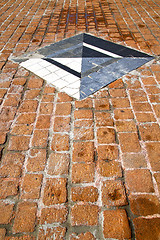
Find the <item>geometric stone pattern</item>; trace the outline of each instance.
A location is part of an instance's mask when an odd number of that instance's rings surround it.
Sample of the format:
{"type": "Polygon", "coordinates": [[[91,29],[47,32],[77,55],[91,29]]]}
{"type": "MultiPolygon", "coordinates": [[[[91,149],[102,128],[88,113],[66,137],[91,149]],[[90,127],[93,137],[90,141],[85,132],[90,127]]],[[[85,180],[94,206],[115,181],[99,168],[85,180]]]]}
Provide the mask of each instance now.
{"type": "Polygon", "coordinates": [[[53,85],[59,90],[77,99],[83,99],[87,97],[112,82],[149,61],[153,59],[153,57],[147,54],[101,39],[88,34],[83,33],[50,45],[30,55],[24,55],[25,59],[18,59],[15,61],[21,61],[20,65],[29,70],[53,85]],[[30,58],[27,61],[26,58],[30,58]]]}

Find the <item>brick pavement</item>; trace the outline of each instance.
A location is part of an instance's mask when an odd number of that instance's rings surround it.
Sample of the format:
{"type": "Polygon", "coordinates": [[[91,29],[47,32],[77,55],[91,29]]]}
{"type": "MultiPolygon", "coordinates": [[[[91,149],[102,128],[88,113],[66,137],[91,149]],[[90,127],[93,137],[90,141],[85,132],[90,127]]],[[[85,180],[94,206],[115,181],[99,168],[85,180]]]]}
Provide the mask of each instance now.
{"type": "Polygon", "coordinates": [[[159,126],[160,114],[160,64],[159,60],[160,48],[160,5],[158,0],[133,0],[99,0],[89,1],[17,0],[3,0],[0,4],[0,34],[0,66],[1,70],[0,75],[0,147],[1,155],[0,178],[0,239],[8,240],[63,239],[69,240],[118,239],[156,240],[160,239],[160,206],[159,202],[160,184],[160,130],[159,126]],[[41,79],[11,61],[10,56],[18,56],[26,52],[33,51],[56,41],[72,36],[82,32],[87,32],[105,39],[146,52],[155,56],[154,60],[118,80],[82,101],[76,101],[64,93],[60,93],[41,79]]]}

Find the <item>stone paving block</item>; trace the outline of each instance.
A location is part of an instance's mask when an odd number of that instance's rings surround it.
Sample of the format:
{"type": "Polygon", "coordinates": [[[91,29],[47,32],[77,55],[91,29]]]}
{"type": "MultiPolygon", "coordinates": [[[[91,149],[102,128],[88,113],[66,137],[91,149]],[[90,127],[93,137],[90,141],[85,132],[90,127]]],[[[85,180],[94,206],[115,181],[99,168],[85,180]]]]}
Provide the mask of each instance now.
{"type": "Polygon", "coordinates": [[[73,150],[72,161],[75,162],[93,162],[94,160],[94,143],[92,142],[74,142],[73,145],[73,150]]]}
{"type": "Polygon", "coordinates": [[[46,223],[50,224],[57,223],[64,223],[66,220],[67,214],[68,212],[66,207],[64,206],[59,206],[61,205],[53,207],[47,208],[43,208],[42,211],[40,219],[40,223],[42,224],[46,224],[46,223]]]}
{"type": "Polygon", "coordinates": [[[80,201],[87,202],[96,202],[98,199],[98,189],[92,186],[87,186],[89,187],[72,187],[71,192],[72,192],[71,194],[73,203],[74,202],[82,202],[80,201]]]}
{"type": "Polygon", "coordinates": [[[72,182],[75,183],[87,183],[92,182],[94,181],[95,167],[94,163],[76,163],[72,165],[72,182]]]}
{"type": "Polygon", "coordinates": [[[13,210],[14,204],[5,204],[4,202],[0,202],[0,224],[6,224],[10,223],[10,222],[12,219],[13,210]]]}
{"type": "Polygon", "coordinates": [[[46,240],[50,238],[51,240],[54,235],[55,240],[63,240],[65,236],[66,228],[64,227],[59,227],[61,226],[57,227],[47,228],[46,230],[45,226],[43,230],[43,228],[40,228],[39,232],[38,237],[39,240],[46,240]]]}
{"type": "Polygon", "coordinates": [[[101,176],[106,177],[122,177],[122,172],[120,163],[115,161],[101,160],[100,159],[97,163],[97,170],[101,176]]]}
{"type": "Polygon", "coordinates": [[[95,239],[94,235],[90,232],[85,232],[87,233],[82,233],[78,234],[78,235],[73,233],[70,238],[70,240],[75,240],[77,239],[81,240],[79,239],[84,240],[95,240],[95,239]]]}

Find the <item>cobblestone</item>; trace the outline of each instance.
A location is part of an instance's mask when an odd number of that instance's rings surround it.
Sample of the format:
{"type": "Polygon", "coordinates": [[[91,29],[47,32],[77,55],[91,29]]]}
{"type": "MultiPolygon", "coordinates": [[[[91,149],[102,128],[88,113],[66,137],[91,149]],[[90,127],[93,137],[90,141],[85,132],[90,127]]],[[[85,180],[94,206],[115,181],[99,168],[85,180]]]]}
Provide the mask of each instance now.
{"type": "Polygon", "coordinates": [[[84,1],[78,2],[73,0],[69,1],[60,0],[57,2],[49,0],[19,0],[11,1],[3,0],[0,4],[0,124],[0,240],[46,240],[54,238],[56,240],[101,240],[106,239],[159,240],[160,206],[159,202],[160,192],[160,130],[159,126],[160,120],[160,63],[159,4],[158,0],[151,1],[117,0],[84,1]],[[131,72],[105,87],[82,101],[78,101],[64,93],[60,92],[42,79],[10,60],[25,53],[33,52],[52,43],[75,35],[80,33],[87,33],[150,54],[155,57],[152,61],[131,72]]]}

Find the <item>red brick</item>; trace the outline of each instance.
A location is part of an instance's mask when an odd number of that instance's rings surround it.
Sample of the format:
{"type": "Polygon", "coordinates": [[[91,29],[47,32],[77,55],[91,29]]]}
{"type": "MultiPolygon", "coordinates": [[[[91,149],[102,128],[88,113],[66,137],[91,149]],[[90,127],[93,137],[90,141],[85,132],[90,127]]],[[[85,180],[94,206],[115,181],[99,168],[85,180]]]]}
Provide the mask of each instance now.
{"type": "Polygon", "coordinates": [[[160,141],[160,130],[159,125],[155,123],[150,123],[152,124],[147,124],[141,125],[140,124],[139,129],[141,136],[142,140],[145,141],[160,141]]]}
{"type": "Polygon", "coordinates": [[[4,102],[4,106],[8,106],[17,107],[20,101],[20,94],[8,94],[7,97],[4,102]]]}
{"type": "Polygon", "coordinates": [[[115,130],[111,128],[104,127],[102,128],[98,128],[97,133],[98,144],[99,143],[104,144],[115,143],[115,130]]]}
{"type": "Polygon", "coordinates": [[[110,113],[106,112],[95,112],[96,124],[98,128],[98,126],[100,127],[107,126],[105,127],[109,126],[113,126],[113,120],[110,113]]]}
{"type": "Polygon", "coordinates": [[[116,121],[116,127],[118,132],[136,132],[137,130],[136,124],[135,124],[134,120],[130,120],[128,121],[116,121]]]}
{"type": "Polygon", "coordinates": [[[93,162],[94,160],[94,143],[92,142],[74,142],[73,145],[73,152],[72,161],[75,162],[93,162]]]}
{"type": "Polygon", "coordinates": [[[87,204],[83,205],[81,205],[77,204],[73,206],[71,212],[71,216],[72,226],[83,226],[81,225],[89,226],[93,226],[98,225],[98,216],[99,210],[98,206],[94,205],[87,204]]]}
{"type": "Polygon", "coordinates": [[[150,104],[146,102],[147,103],[136,103],[138,102],[132,104],[132,105],[135,112],[147,112],[150,111],[148,112],[152,111],[150,104]]]}
{"type": "Polygon", "coordinates": [[[1,228],[0,231],[0,239],[4,240],[3,239],[5,238],[6,230],[5,228],[1,228]]]}
{"type": "Polygon", "coordinates": [[[74,129],[74,140],[92,140],[94,137],[93,128],[82,128],[78,129],[74,129]]]}
{"type": "Polygon", "coordinates": [[[25,99],[33,99],[38,97],[40,93],[40,90],[36,89],[30,89],[32,90],[27,90],[25,93],[25,99]]]}
{"type": "Polygon", "coordinates": [[[21,194],[21,198],[24,199],[38,199],[40,194],[40,190],[43,176],[42,174],[25,174],[25,175],[22,179],[21,194]]]}
{"type": "Polygon", "coordinates": [[[117,146],[113,145],[102,145],[98,146],[97,153],[98,151],[98,160],[114,160],[118,158],[118,150],[117,146]]]}
{"type": "Polygon", "coordinates": [[[79,110],[75,110],[74,114],[74,118],[77,119],[90,119],[91,118],[92,120],[93,116],[92,110],[84,109],[77,109],[79,110]]]}
{"type": "Polygon", "coordinates": [[[43,199],[43,203],[47,206],[53,205],[56,204],[60,204],[65,203],[67,198],[66,183],[66,179],[62,178],[58,178],[58,179],[53,178],[51,179],[47,179],[46,183],[45,184],[44,195],[43,199]]]}
{"type": "Polygon", "coordinates": [[[42,102],[53,102],[54,100],[54,95],[50,95],[44,94],[42,97],[42,102]]]}
{"type": "Polygon", "coordinates": [[[41,224],[47,224],[45,223],[49,224],[58,223],[63,223],[67,220],[66,219],[68,212],[66,207],[61,205],[56,205],[58,206],[47,208],[43,208],[42,211],[40,221],[41,224]]]}
{"type": "Polygon", "coordinates": [[[14,125],[11,131],[11,134],[18,135],[31,135],[33,131],[33,125],[24,124],[22,125],[15,124],[17,125],[14,125]]]}
{"type": "Polygon", "coordinates": [[[36,112],[38,104],[39,103],[35,100],[24,100],[19,109],[19,112],[36,112]]]}
{"type": "Polygon", "coordinates": [[[0,87],[1,88],[9,88],[9,87],[11,83],[10,81],[7,81],[7,79],[3,81],[1,78],[0,87]]]}
{"type": "Polygon", "coordinates": [[[109,101],[107,98],[102,98],[100,99],[95,99],[95,110],[110,110],[110,106],[109,101]]]}
{"type": "Polygon", "coordinates": [[[40,114],[51,114],[53,110],[53,103],[46,103],[42,102],[40,106],[40,114]]]}
{"type": "Polygon", "coordinates": [[[120,163],[115,161],[107,161],[99,160],[97,164],[97,169],[100,175],[102,175],[104,177],[122,177],[122,172],[120,163]]]}
{"type": "Polygon", "coordinates": [[[146,146],[149,159],[151,166],[154,172],[155,171],[160,171],[160,160],[159,162],[160,154],[160,143],[158,142],[154,142],[152,143],[146,143],[146,146]]]}
{"type": "Polygon", "coordinates": [[[145,158],[144,154],[140,153],[134,153],[136,154],[130,153],[125,153],[127,154],[123,154],[123,164],[124,168],[132,168],[136,169],[137,168],[146,168],[147,166],[147,162],[145,158]]]}
{"type": "Polygon", "coordinates": [[[36,114],[34,113],[23,113],[19,115],[16,121],[16,123],[21,124],[30,124],[34,123],[34,122],[36,118],[36,114]]]}
{"type": "Polygon", "coordinates": [[[19,78],[14,78],[12,84],[17,85],[19,85],[24,86],[27,80],[26,78],[22,77],[17,77],[19,78]]]}
{"type": "Polygon", "coordinates": [[[4,199],[9,196],[14,196],[18,194],[18,180],[5,178],[1,178],[0,181],[0,199],[4,199]]]}
{"type": "Polygon", "coordinates": [[[148,101],[146,95],[146,94],[143,90],[139,89],[137,90],[129,90],[130,95],[132,103],[133,102],[143,102],[148,101]]]}
{"type": "Polygon", "coordinates": [[[21,86],[15,85],[11,85],[9,90],[8,93],[14,93],[12,94],[16,93],[15,94],[21,93],[20,94],[23,92],[23,87],[21,86]]]}
{"type": "Polygon", "coordinates": [[[0,202],[0,224],[6,224],[10,223],[10,222],[12,218],[13,213],[13,209],[14,205],[12,204],[6,204],[2,202],[0,202]]]}
{"type": "Polygon", "coordinates": [[[54,133],[52,143],[51,145],[51,149],[54,151],[68,151],[69,149],[69,136],[66,134],[55,134],[54,133]]]}
{"type": "Polygon", "coordinates": [[[130,107],[129,99],[127,98],[112,98],[111,101],[112,99],[112,104],[114,108],[126,108],[130,107]]]}
{"type": "Polygon", "coordinates": [[[51,119],[50,115],[42,115],[38,116],[38,117],[36,125],[36,129],[46,129],[50,128],[50,117],[51,119]]]}
{"type": "Polygon", "coordinates": [[[146,90],[148,94],[160,94],[160,90],[158,86],[154,85],[152,86],[146,86],[146,90]]]}
{"type": "Polygon", "coordinates": [[[1,132],[0,130],[0,144],[4,144],[6,140],[7,134],[6,132],[1,132]]]}
{"type": "Polygon", "coordinates": [[[44,93],[47,94],[51,94],[55,93],[55,88],[47,85],[44,87],[44,93]]]}
{"type": "Polygon", "coordinates": [[[160,214],[160,204],[159,200],[156,196],[152,195],[142,194],[140,195],[130,195],[129,197],[131,209],[132,213],[137,216],[145,216],[149,215],[160,214]]]}
{"type": "Polygon", "coordinates": [[[3,98],[7,91],[7,89],[0,89],[0,98],[3,98]]]}
{"type": "Polygon", "coordinates": [[[23,68],[20,67],[16,73],[15,77],[19,77],[24,76],[25,77],[29,75],[29,72],[23,68]]]}
{"type": "Polygon", "coordinates": [[[33,232],[35,227],[36,215],[37,209],[37,205],[36,203],[26,202],[21,202],[19,203],[18,204],[17,211],[15,215],[15,219],[14,221],[13,228],[12,228],[14,233],[29,232],[33,232]]]}
{"type": "Polygon", "coordinates": [[[127,88],[130,89],[136,89],[141,88],[141,82],[140,84],[139,80],[134,79],[134,81],[131,77],[131,80],[127,81],[129,80],[126,81],[127,85],[127,88]]]}
{"type": "Polygon", "coordinates": [[[93,107],[92,100],[89,98],[86,99],[78,101],[75,101],[75,107],[78,108],[92,108],[93,107]]]}
{"type": "Polygon", "coordinates": [[[11,107],[5,107],[3,108],[2,109],[0,114],[0,118],[2,122],[4,122],[8,121],[13,120],[16,112],[16,109],[11,107]]]}
{"type": "Polygon", "coordinates": [[[72,97],[71,97],[65,93],[61,92],[58,93],[57,102],[71,102],[72,101],[72,97]]]}
{"type": "Polygon", "coordinates": [[[121,120],[128,119],[134,119],[134,117],[133,113],[131,109],[127,109],[123,108],[125,109],[115,109],[114,112],[114,116],[116,120],[118,120],[123,119],[121,120]]]}
{"type": "Polygon", "coordinates": [[[145,122],[143,123],[148,122],[156,122],[156,120],[153,114],[154,113],[146,113],[142,112],[144,113],[136,113],[136,117],[139,122],[141,123],[145,122]]]}
{"type": "Polygon", "coordinates": [[[16,152],[12,152],[8,151],[10,152],[6,152],[4,156],[3,154],[2,160],[2,164],[6,165],[10,165],[9,166],[13,164],[15,164],[21,167],[22,167],[25,157],[25,154],[16,152]]]}
{"type": "Polygon", "coordinates": [[[121,181],[120,180],[118,181],[113,180],[110,180],[103,182],[102,191],[102,198],[103,204],[109,206],[107,207],[114,206],[120,206],[127,205],[127,202],[125,194],[125,190],[123,185],[121,181]]]}
{"type": "Polygon", "coordinates": [[[112,238],[121,240],[126,239],[131,239],[131,232],[128,221],[126,211],[122,209],[117,209],[119,210],[110,210],[104,211],[103,215],[104,215],[103,229],[103,233],[105,238],[112,238]]]}
{"type": "Polygon", "coordinates": [[[155,179],[158,187],[159,193],[160,191],[160,172],[158,172],[154,174],[155,179]]]}
{"type": "Polygon", "coordinates": [[[29,145],[30,137],[24,136],[11,136],[9,141],[8,150],[19,150],[17,151],[27,150],[29,149],[29,145]]]}
{"type": "Polygon", "coordinates": [[[36,147],[40,147],[42,148],[47,146],[47,141],[49,132],[48,134],[48,130],[35,130],[33,134],[32,145],[32,146],[36,147]]]}
{"type": "Polygon", "coordinates": [[[98,192],[97,188],[96,188],[92,186],[88,186],[86,187],[72,187],[71,191],[72,199],[73,202],[83,201],[84,202],[96,202],[98,199],[98,192]]]}
{"type": "Polygon", "coordinates": [[[154,77],[145,77],[147,78],[142,78],[142,81],[144,85],[156,85],[156,81],[155,81],[154,77]]]}
{"type": "Polygon", "coordinates": [[[109,89],[110,96],[113,97],[126,97],[127,96],[126,93],[125,89],[109,89]]]}
{"type": "Polygon", "coordinates": [[[0,170],[0,177],[7,178],[5,177],[9,178],[7,177],[14,177],[12,178],[17,177],[19,177],[21,174],[22,170],[20,166],[16,164],[12,163],[10,165],[6,164],[5,165],[1,165],[0,170]]]}
{"type": "Polygon", "coordinates": [[[30,235],[22,235],[20,236],[7,236],[6,235],[5,240],[36,240],[34,236],[30,235]]]}
{"type": "Polygon", "coordinates": [[[69,156],[68,154],[56,153],[51,153],[49,157],[48,164],[48,168],[47,173],[50,175],[59,175],[68,174],[69,160],[69,156]]]}
{"type": "Polygon", "coordinates": [[[37,77],[33,76],[31,76],[28,82],[28,83],[27,87],[31,89],[36,88],[41,88],[43,84],[43,80],[37,77]]]}
{"type": "Polygon", "coordinates": [[[44,149],[31,149],[27,162],[27,171],[30,172],[34,172],[43,171],[45,167],[46,159],[46,150],[44,149]]]}
{"type": "Polygon", "coordinates": [[[70,115],[71,113],[71,104],[69,103],[58,103],[56,106],[55,116],[56,115],[62,115],[60,116],[66,115],[70,115]]]}
{"type": "Polygon", "coordinates": [[[137,218],[133,220],[134,222],[135,232],[135,236],[137,240],[145,239],[146,240],[157,240],[159,239],[160,229],[159,231],[160,222],[160,218],[156,218],[156,217],[151,219],[141,218],[137,218]]]}
{"type": "Polygon", "coordinates": [[[96,240],[93,234],[89,232],[87,232],[85,233],[75,234],[73,233],[70,238],[70,240],[78,240],[76,239],[83,240],[96,240]]]}
{"type": "Polygon", "coordinates": [[[94,180],[94,167],[95,167],[93,163],[77,163],[72,165],[72,182],[75,183],[93,182],[94,180]]]}
{"type": "Polygon", "coordinates": [[[63,131],[69,132],[70,130],[70,121],[71,121],[70,117],[55,117],[54,124],[54,131],[57,132],[65,132],[63,131]]]}
{"type": "Polygon", "coordinates": [[[121,79],[117,79],[117,80],[113,82],[108,85],[109,88],[123,88],[124,86],[123,80],[121,79]]]}
{"type": "Polygon", "coordinates": [[[59,226],[57,227],[48,228],[46,229],[47,228],[44,229],[40,228],[39,230],[38,239],[41,240],[48,240],[53,238],[53,236],[55,240],[64,240],[65,235],[66,231],[66,228],[64,227],[59,226]]]}
{"type": "Polygon", "coordinates": [[[100,90],[95,93],[94,92],[94,97],[97,98],[105,98],[109,96],[108,90],[100,89],[102,90],[100,90]]]}
{"type": "Polygon", "coordinates": [[[119,133],[119,139],[122,152],[139,152],[141,149],[139,142],[137,133],[119,133]]]}
{"type": "Polygon", "coordinates": [[[130,191],[131,192],[145,192],[147,193],[154,192],[154,189],[151,174],[149,170],[145,169],[138,169],[134,170],[129,170],[125,172],[126,178],[126,185],[130,191]]]}
{"type": "Polygon", "coordinates": [[[157,117],[158,118],[160,118],[160,104],[155,104],[157,105],[153,105],[154,110],[157,117]]]}

